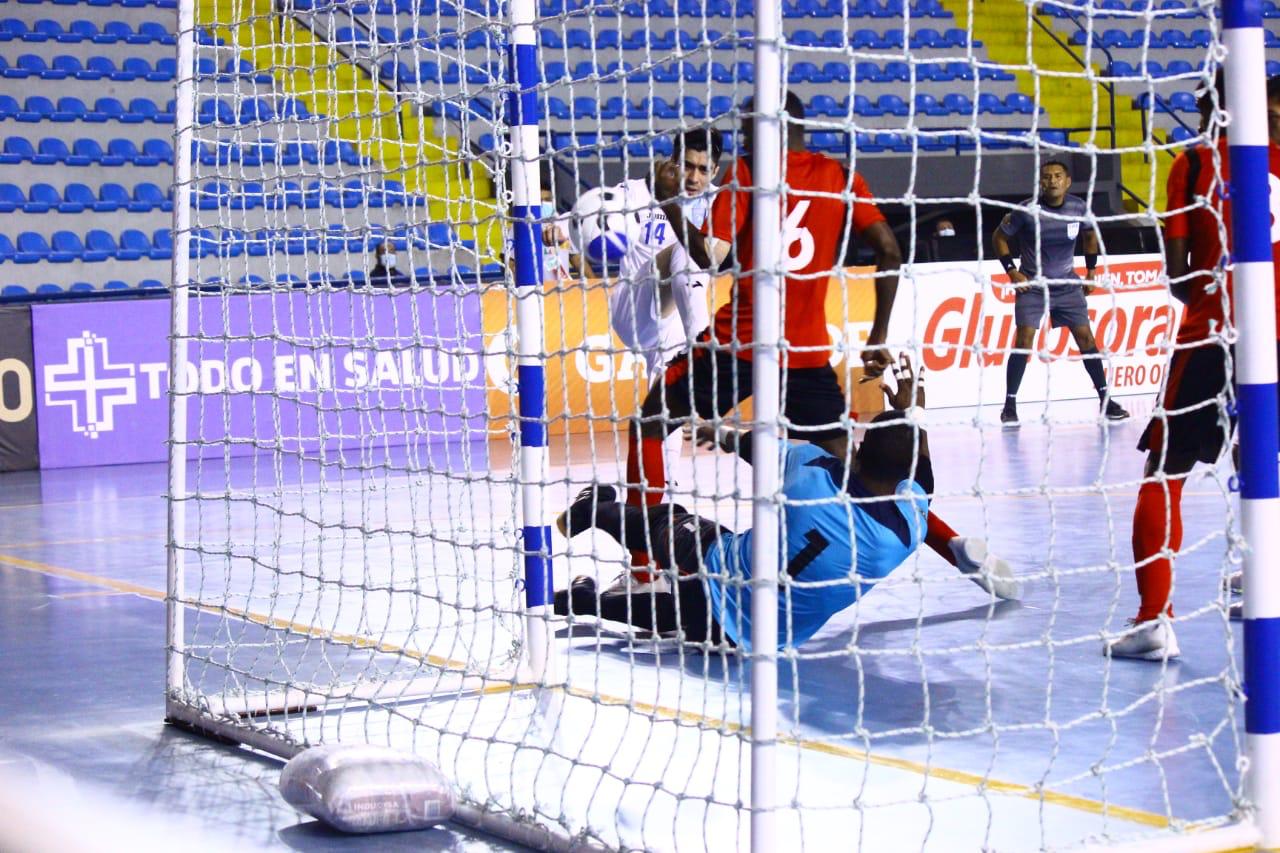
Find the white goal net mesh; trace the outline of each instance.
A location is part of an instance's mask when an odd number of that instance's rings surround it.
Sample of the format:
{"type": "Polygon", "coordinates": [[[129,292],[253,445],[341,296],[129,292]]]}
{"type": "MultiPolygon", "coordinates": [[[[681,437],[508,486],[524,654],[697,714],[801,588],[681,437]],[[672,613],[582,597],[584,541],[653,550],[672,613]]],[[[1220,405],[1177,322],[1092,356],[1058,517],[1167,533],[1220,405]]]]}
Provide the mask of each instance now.
{"type": "MultiPolygon", "coordinates": [[[[471,810],[607,848],[689,850],[742,848],[749,842],[752,681],[742,643],[688,642],[584,615],[549,620],[552,675],[529,671],[524,526],[549,524],[591,482],[626,490],[631,428],[662,364],[698,331],[663,291],[629,290],[648,270],[580,261],[578,197],[634,178],[647,193],[684,131],[712,128],[724,143],[716,185],[740,156],[755,76],[753,3],[718,0],[541,4],[537,14],[542,204],[535,226],[561,244],[545,249],[542,344],[550,464],[533,519],[518,470],[517,306],[533,295],[514,286],[508,8],[496,1],[201,0],[194,5],[194,80],[178,94],[191,102],[191,161],[175,192],[190,201],[189,306],[182,395],[187,411],[172,543],[185,619],[169,701],[220,732],[283,753],[318,742],[374,742],[420,753],[439,763],[471,810]],[[659,344],[630,341],[626,325],[653,308],[659,344]]],[[[833,424],[857,442],[886,398],[858,357],[875,320],[877,281],[901,271],[887,343],[925,372],[934,514],[1009,563],[1022,586],[1020,601],[1001,601],[924,543],[882,580],[855,571],[876,540],[856,525],[910,526],[905,502],[851,486],[823,497],[780,491],[785,527],[823,502],[847,516],[845,576],[818,580],[783,571],[776,786],[780,836],[794,849],[1053,849],[1179,833],[1226,823],[1244,807],[1238,660],[1227,581],[1241,554],[1228,450],[1186,479],[1172,599],[1182,658],[1142,663],[1102,655],[1137,608],[1131,528],[1146,457],[1134,448],[1169,379],[1182,305],[1169,294],[1163,258],[1166,212],[1210,207],[1213,193],[1166,198],[1166,178],[1179,151],[1217,144],[1221,111],[1202,130],[1195,102],[1224,55],[1214,6],[1181,0],[1027,4],[1019,0],[782,0],[781,78],[803,106],[802,146],[843,164],[841,240],[829,268],[795,286],[817,290],[844,404],[833,424]],[[1079,338],[1045,316],[1018,395],[1020,430],[1001,429],[1008,362],[1017,346],[1014,296],[991,239],[1007,214],[1033,223],[1020,238],[1044,255],[1054,229],[1098,234],[1097,290],[1082,303],[1100,352],[1082,357],[1079,338]],[[1061,161],[1083,212],[1041,215],[1039,180],[1048,161],[1061,161]],[[807,617],[785,602],[824,593],[850,602],[801,644],[787,641],[807,617]],[[1102,365],[1109,396],[1131,412],[1128,422],[1103,421],[1086,361],[1102,365]],[[860,219],[873,205],[887,217],[881,230],[860,219]]],[[[644,456],[649,494],[740,534],[751,526],[751,467],[731,454],[669,440],[660,481],[644,456]]],[[[600,593],[633,568],[630,550],[602,529],[550,540],[555,589],[588,575],[600,593]]],[[[702,326],[725,304],[742,307],[732,284],[747,272],[738,245],[721,272],[692,289],[702,326]]],[[[691,558],[715,609],[750,586],[701,548],[691,558]]],[[[721,396],[751,385],[738,349],[701,342],[721,396]]],[[[781,401],[792,427],[821,406],[790,376],[781,401]]],[[[715,235],[727,210],[716,199],[752,186],[699,189],[715,235]]],[[[637,189],[626,211],[653,234],[655,202],[637,189]]],[[[658,392],[655,423],[681,427],[681,402],[658,392]]],[[[1228,426],[1232,403],[1227,383],[1202,405],[1228,426]]],[[[753,409],[745,403],[714,422],[749,428],[753,409]]],[[[1235,339],[1231,327],[1213,327],[1209,344],[1221,350],[1235,339]]],[[[784,358],[812,356],[816,347],[784,339],[784,358]]],[[[1072,288],[1045,270],[1032,288],[1072,288]]],[[[1085,237],[1069,253],[1084,272],[1085,237]]]]}

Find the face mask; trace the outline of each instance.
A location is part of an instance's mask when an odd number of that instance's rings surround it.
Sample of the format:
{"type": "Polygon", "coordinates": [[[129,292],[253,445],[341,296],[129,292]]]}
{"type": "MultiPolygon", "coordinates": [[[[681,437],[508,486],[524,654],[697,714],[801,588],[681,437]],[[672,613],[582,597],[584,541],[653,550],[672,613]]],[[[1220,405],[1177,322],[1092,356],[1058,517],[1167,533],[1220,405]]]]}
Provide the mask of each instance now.
{"type": "Polygon", "coordinates": [[[947,229],[942,229],[937,232],[937,236],[942,237],[954,237],[955,233],[954,229],[946,228],[947,229]]]}
{"type": "Polygon", "coordinates": [[[394,253],[388,252],[383,255],[383,266],[388,269],[394,268],[396,266],[397,258],[394,253]]]}

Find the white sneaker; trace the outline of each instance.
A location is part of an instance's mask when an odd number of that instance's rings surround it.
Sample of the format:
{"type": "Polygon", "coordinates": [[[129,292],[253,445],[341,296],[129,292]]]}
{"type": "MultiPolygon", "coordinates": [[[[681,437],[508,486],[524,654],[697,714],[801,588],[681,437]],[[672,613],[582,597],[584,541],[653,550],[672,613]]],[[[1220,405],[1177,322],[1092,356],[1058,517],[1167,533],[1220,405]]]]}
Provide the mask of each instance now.
{"type": "Polygon", "coordinates": [[[1104,653],[1112,658],[1127,658],[1154,661],[1178,658],[1180,652],[1172,624],[1167,619],[1156,619],[1139,624],[1133,624],[1127,633],[1120,637],[1107,643],[1104,653]]]}
{"type": "Polygon", "coordinates": [[[1224,579],[1223,584],[1224,588],[1231,593],[1238,595],[1243,593],[1243,571],[1237,571],[1231,573],[1224,579]]]}
{"type": "Polygon", "coordinates": [[[949,541],[949,547],[956,558],[959,570],[987,593],[1003,600],[1018,600],[1021,594],[1020,586],[1009,563],[988,551],[985,539],[975,538],[955,537],[949,541]]]}
{"type": "Polygon", "coordinates": [[[653,580],[646,582],[637,580],[629,570],[621,573],[610,586],[603,591],[600,595],[637,594],[657,594],[672,593],[671,583],[665,572],[656,570],[649,573],[653,580]]]}

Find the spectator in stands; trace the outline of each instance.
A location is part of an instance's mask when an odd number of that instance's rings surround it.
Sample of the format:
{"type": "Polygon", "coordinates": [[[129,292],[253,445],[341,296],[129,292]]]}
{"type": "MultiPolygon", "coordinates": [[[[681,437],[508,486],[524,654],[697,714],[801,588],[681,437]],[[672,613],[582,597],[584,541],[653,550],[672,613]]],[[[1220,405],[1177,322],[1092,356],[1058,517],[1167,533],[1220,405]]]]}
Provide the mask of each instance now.
{"type": "Polygon", "coordinates": [[[405,286],[409,283],[408,278],[396,268],[397,257],[393,248],[386,242],[382,242],[375,248],[375,265],[370,272],[368,278],[370,286],[378,287],[405,286]]]}
{"type": "Polygon", "coordinates": [[[956,235],[955,225],[948,219],[943,218],[936,221],[935,225],[934,234],[934,238],[954,238],[956,235]]]}

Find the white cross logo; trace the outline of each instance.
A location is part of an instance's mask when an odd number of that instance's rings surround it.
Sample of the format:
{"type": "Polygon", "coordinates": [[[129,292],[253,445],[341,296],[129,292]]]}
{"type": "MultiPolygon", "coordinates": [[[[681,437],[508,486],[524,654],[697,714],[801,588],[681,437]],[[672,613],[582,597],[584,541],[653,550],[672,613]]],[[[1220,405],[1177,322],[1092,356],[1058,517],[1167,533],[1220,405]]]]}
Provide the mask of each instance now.
{"type": "Polygon", "coordinates": [[[95,440],[100,433],[114,430],[114,408],[119,405],[132,405],[136,403],[136,388],[135,367],[129,364],[110,364],[107,340],[85,330],[80,337],[67,340],[67,363],[45,367],[44,397],[46,404],[52,406],[70,406],[74,431],[95,440]]]}

